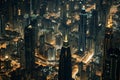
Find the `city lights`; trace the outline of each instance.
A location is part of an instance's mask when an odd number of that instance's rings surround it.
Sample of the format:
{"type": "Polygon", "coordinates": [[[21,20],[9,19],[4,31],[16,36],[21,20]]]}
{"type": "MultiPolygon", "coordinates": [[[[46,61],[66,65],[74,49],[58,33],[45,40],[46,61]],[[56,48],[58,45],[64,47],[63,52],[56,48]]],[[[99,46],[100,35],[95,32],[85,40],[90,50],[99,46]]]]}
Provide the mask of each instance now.
{"type": "Polygon", "coordinates": [[[0,80],[120,80],[120,71],[119,67],[120,63],[120,5],[120,0],[0,0],[0,80]]]}

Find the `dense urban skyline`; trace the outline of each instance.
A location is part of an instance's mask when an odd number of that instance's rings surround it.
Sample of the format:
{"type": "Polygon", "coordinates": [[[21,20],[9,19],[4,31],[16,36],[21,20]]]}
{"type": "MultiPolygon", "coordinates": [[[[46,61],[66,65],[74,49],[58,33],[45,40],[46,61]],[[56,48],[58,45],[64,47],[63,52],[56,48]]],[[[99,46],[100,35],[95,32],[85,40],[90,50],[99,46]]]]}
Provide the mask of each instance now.
{"type": "Polygon", "coordinates": [[[120,63],[120,15],[120,0],[0,0],[0,80],[120,80],[120,71],[119,67],[120,63]]]}

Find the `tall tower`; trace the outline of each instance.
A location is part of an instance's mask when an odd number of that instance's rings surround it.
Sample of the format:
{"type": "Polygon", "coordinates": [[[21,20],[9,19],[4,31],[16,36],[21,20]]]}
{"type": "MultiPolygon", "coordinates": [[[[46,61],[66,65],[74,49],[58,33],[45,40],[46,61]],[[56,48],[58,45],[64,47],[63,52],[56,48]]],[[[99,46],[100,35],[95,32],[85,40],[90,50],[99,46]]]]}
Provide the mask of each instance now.
{"type": "Polygon", "coordinates": [[[25,58],[26,66],[25,64],[26,70],[27,72],[31,73],[34,68],[35,63],[35,59],[34,54],[35,56],[34,52],[35,54],[35,32],[33,31],[35,31],[33,26],[31,24],[26,27],[25,28],[24,36],[25,44],[25,58]]]}
{"type": "Polygon", "coordinates": [[[106,69],[108,69],[110,65],[109,63],[108,65],[109,61],[108,59],[109,59],[107,55],[107,51],[112,47],[111,43],[112,45],[112,37],[113,39],[112,29],[110,28],[106,28],[105,32],[104,43],[104,47],[103,60],[103,76],[102,74],[103,80],[109,80],[109,79],[104,77],[107,77],[105,76],[109,74],[109,70],[108,73],[106,69]]]}
{"type": "Polygon", "coordinates": [[[119,58],[120,54],[119,55],[120,51],[118,48],[111,48],[109,49],[108,49],[107,53],[107,57],[105,61],[105,66],[103,70],[103,79],[101,80],[119,80],[120,73],[119,75],[120,71],[120,68],[119,70],[120,65],[119,67],[120,62],[119,64],[120,58],[119,60],[120,56],[119,58]]]}
{"type": "Polygon", "coordinates": [[[62,49],[61,48],[61,52],[59,62],[59,69],[58,76],[58,80],[72,80],[72,71],[71,58],[71,53],[69,44],[67,39],[67,35],[65,35],[65,38],[62,49]]]}
{"type": "Polygon", "coordinates": [[[112,39],[113,37],[112,28],[106,28],[105,31],[104,44],[104,56],[106,59],[107,50],[112,47],[112,39]]]}
{"type": "Polygon", "coordinates": [[[82,51],[83,54],[86,48],[86,34],[87,20],[87,16],[84,6],[80,14],[80,18],[79,29],[79,39],[78,46],[79,44],[78,48],[78,52],[80,55],[82,51]]]}
{"type": "Polygon", "coordinates": [[[98,24],[98,11],[94,9],[93,11],[92,9],[92,15],[90,23],[90,36],[94,39],[96,39],[97,34],[96,36],[98,24]]]}
{"type": "Polygon", "coordinates": [[[90,28],[91,30],[90,31],[92,39],[93,37],[94,47],[95,49],[94,50],[96,55],[99,51],[99,45],[100,41],[101,41],[99,36],[98,35],[99,30],[98,32],[99,28],[98,30],[98,11],[94,9],[92,12],[92,15],[90,28]]]}
{"type": "MultiPolygon", "coordinates": [[[[97,35],[98,21],[98,11],[94,9],[92,11],[92,15],[90,19],[88,29],[86,33],[87,35],[87,49],[89,50],[93,48],[94,46],[94,42],[97,44],[97,39],[96,41],[97,37],[96,39],[97,35]]],[[[97,48],[95,45],[95,49],[97,48]]],[[[97,45],[97,46],[98,46],[99,45],[97,45]]],[[[95,51],[96,51],[97,50],[95,50],[95,51]]]]}

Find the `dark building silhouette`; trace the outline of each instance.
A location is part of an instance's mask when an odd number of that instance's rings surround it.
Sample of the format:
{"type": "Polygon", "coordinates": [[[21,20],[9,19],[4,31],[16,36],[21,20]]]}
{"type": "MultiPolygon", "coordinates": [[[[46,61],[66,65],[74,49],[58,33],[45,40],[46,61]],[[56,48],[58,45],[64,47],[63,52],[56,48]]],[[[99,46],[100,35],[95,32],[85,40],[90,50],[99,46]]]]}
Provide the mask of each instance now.
{"type": "Polygon", "coordinates": [[[98,11],[97,10],[93,10],[92,12],[91,25],[90,30],[91,28],[90,32],[91,36],[92,37],[94,42],[95,42],[95,53],[96,55],[99,51],[99,47],[100,43],[99,45],[100,41],[100,37],[98,36],[99,34],[100,28],[99,30],[98,23],[98,11]]]}
{"type": "Polygon", "coordinates": [[[112,29],[110,28],[106,28],[105,31],[104,44],[104,57],[106,57],[107,51],[112,45],[112,40],[113,36],[112,29]]]}
{"type": "Polygon", "coordinates": [[[62,46],[59,62],[59,69],[58,76],[58,80],[72,80],[72,71],[71,58],[71,53],[69,44],[67,40],[65,40],[63,44],[63,48],[62,46]]]}
{"type": "Polygon", "coordinates": [[[103,23],[105,27],[105,25],[107,20],[107,16],[110,10],[111,5],[113,4],[113,0],[96,0],[96,4],[97,2],[96,7],[96,8],[99,12],[98,13],[99,17],[99,21],[103,23]]]}
{"type": "Polygon", "coordinates": [[[120,65],[119,67],[120,62],[119,64],[120,60],[119,57],[120,59],[119,55],[120,57],[120,50],[117,48],[110,48],[109,50],[108,48],[107,54],[107,58],[105,60],[105,66],[103,70],[103,79],[101,80],[119,80],[120,78],[119,79],[120,73],[120,68],[119,70],[120,65]]]}
{"type": "Polygon", "coordinates": [[[106,57],[107,59],[107,50],[112,47],[112,42],[113,36],[112,29],[110,28],[106,28],[105,30],[104,43],[104,47],[103,60],[103,66],[104,68],[104,64],[106,57]]]}
{"type": "Polygon", "coordinates": [[[83,54],[86,48],[86,33],[87,21],[87,17],[85,9],[82,9],[80,15],[79,29],[79,35],[78,46],[79,44],[78,48],[78,52],[80,55],[82,51],[83,52],[83,54]]]}
{"type": "MultiPolygon", "coordinates": [[[[112,37],[111,33],[111,29],[107,28],[106,28],[105,32],[104,41],[104,47],[103,60],[103,71],[101,72],[103,72],[102,76],[103,78],[101,79],[105,80],[104,77],[106,74],[104,71],[107,66],[106,64],[107,60],[106,62],[107,57],[106,53],[107,55],[107,51],[111,46],[112,37]]],[[[108,67],[110,66],[109,64],[108,67]]]]}
{"type": "Polygon", "coordinates": [[[120,62],[119,64],[120,60],[120,57],[119,56],[120,52],[119,49],[115,48],[112,48],[113,39],[113,35],[112,30],[111,28],[106,28],[105,33],[104,43],[104,47],[103,62],[103,69],[102,80],[119,80],[120,71],[119,66],[120,62]]]}
{"type": "Polygon", "coordinates": [[[96,10],[92,10],[92,14],[90,22],[90,36],[94,39],[96,39],[96,36],[98,24],[98,11],[96,10]]]}
{"type": "Polygon", "coordinates": [[[25,46],[25,67],[27,72],[31,73],[34,68],[35,64],[35,56],[34,58],[35,54],[35,32],[34,28],[32,24],[31,24],[26,27],[25,28],[24,34],[25,46]]]}
{"type": "MultiPolygon", "coordinates": [[[[95,39],[97,39],[98,25],[98,11],[94,9],[93,9],[91,14],[92,14],[90,19],[88,29],[86,33],[87,35],[87,42],[86,46],[89,51],[91,48],[93,48],[93,42],[95,42],[97,44],[97,40],[95,39]]],[[[97,45],[97,46],[98,46],[99,45],[97,45]]],[[[96,46],[95,45],[95,47],[96,47],[96,46]]]]}

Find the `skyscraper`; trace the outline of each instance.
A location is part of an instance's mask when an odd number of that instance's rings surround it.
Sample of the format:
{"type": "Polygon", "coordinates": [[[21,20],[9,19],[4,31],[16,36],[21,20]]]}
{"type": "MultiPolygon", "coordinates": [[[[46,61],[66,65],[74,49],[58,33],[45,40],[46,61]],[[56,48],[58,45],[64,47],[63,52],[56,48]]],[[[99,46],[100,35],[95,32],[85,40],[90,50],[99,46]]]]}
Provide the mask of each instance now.
{"type": "Polygon", "coordinates": [[[32,24],[31,24],[26,27],[25,28],[24,36],[25,44],[25,59],[26,65],[25,63],[26,70],[27,72],[32,73],[30,72],[34,69],[35,59],[34,54],[35,56],[35,35],[34,28],[32,24]]]}
{"type": "Polygon", "coordinates": [[[100,30],[98,28],[98,11],[97,10],[93,10],[92,12],[91,25],[90,24],[91,28],[90,26],[90,32],[91,36],[93,39],[95,50],[94,48],[95,54],[96,55],[99,51],[99,45],[100,41],[101,41],[99,36],[98,35],[98,34],[100,30]]]}
{"type": "Polygon", "coordinates": [[[106,57],[107,51],[112,45],[112,40],[113,36],[112,32],[112,28],[106,28],[105,31],[104,44],[104,57],[106,57]]]}
{"type": "Polygon", "coordinates": [[[98,11],[96,10],[92,10],[92,14],[90,24],[90,36],[94,39],[96,39],[96,36],[98,24],[98,11]]]}
{"type": "Polygon", "coordinates": [[[59,62],[59,69],[58,76],[58,80],[72,80],[72,71],[71,58],[71,53],[69,44],[67,39],[67,35],[66,34],[65,40],[63,44],[63,48],[62,46],[59,62]]]}
{"type": "Polygon", "coordinates": [[[119,72],[120,74],[119,67],[119,63],[120,59],[119,58],[120,54],[120,50],[117,48],[110,48],[109,50],[108,48],[107,55],[106,54],[107,58],[105,60],[105,66],[103,70],[103,79],[101,80],[119,80],[119,72]]]}
{"type": "Polygon", "coordinates": [[[105,32],[104,43],[104,48],[103,61],[103,71],[102,78],[103,76],[102,80],[110,80],[110,68],[111,66],[110,57],[107,55],[109,50],[112,46],[111,43],[112,45],[112,37],[113,39],[112,29],[110,28],[106,28],[105,32]]]}
{"type": "Polygon", "coordinates": [[[79,29],[79,37],[78,46],[79,44],[78,48],[78,52],[80,55],[82,51],[83,54],[86,48],[86,34],[87,20],[87,15],[85,9],[82,9],[80,14],[80,18],[79,29]]]}

